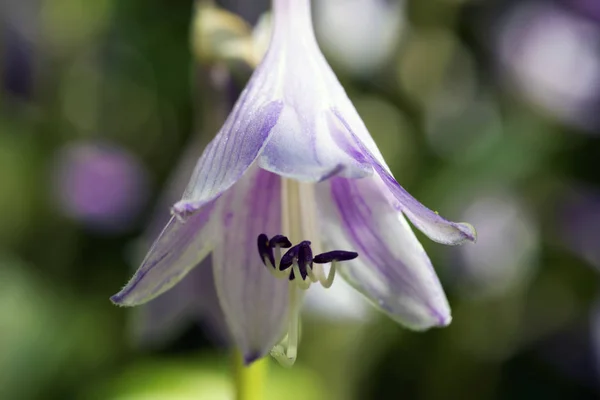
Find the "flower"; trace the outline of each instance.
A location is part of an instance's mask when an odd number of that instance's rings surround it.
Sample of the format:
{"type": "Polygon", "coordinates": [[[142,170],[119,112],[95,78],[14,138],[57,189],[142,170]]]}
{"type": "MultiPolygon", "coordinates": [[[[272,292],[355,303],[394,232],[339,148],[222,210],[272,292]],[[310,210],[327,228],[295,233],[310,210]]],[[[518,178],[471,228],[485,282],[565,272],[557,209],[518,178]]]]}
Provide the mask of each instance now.
{"type": "Polygon", "coordinates": [[[475,240],[475,231],[470,225],[448,221],[419,203],[396,182],[363,123],[319,49],[313,32],[309,0],[273,0],[274,29],[269,49],[218,134],[202,154],[181,200],[172,207],[173,216],[128,284],[110,299],[118,305],[128,306],[143,304],[170,289],[204,258],[211,256],[216,289],[232,338],[249,364],[269,352],[284,365],[292,365],[297,356],[299,311],[304,291],[314,283],[329,286],[337,273],[393,319],[413,329],[425,329],[451,323],[450,309],[443,290],[427,256],[404,217],[432,239],[445,244],[457,244],[475,240]],[[327,275],[322,263],[331,265],[327,275]]]}
{"type": "Polygon", "coordinates": [[[56,204],[60,211],[71,218],[85,224],[88,228],[105,233],[122,231],[129,228],[146,200],[148,191],[148,180],[145,168],[136,157],[117,145],[105,142],[79,141],[64,146],[57,154],[51,173],[56,204]]]}
{"type": "MultiPolygon", "coordinates": [[[[501,77],[522,93],[526,100],[546,110],[548,114],[557,117],[565,122],[587,129],[593,133],[600,124],[596,110],[599,99],[598,92],[600,85],[600,60],[597,49],[600,42],[600,30],[597,24],[589,20],[589,16],[572,12],[553,2],[518,2],[501,18],[495,31],[495,48],[500,65],[501,77]]],[[[573,5],[581,7],[586,5],[580,2],[573,5]]]]}

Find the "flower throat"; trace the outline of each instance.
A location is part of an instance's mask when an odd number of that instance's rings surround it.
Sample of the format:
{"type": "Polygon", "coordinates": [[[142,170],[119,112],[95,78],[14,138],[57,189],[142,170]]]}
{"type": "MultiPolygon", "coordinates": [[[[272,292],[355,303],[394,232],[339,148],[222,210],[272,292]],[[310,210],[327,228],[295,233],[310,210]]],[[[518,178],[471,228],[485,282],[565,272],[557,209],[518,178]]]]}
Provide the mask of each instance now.
{"type": "Polygon", "coordinates": [[[303,183],[283,178],[282,183],[282,230],[289,234],[289,238],[281,233],[270,238],[262,232],[257,239],[257,245],[260,257],[269,272],[278,279],[287,279],[289,283],[289,301],[288,330],[286,335],[271,351],[272,356],[285,366],[292,366],[296,360],[299,335],[299,316],[303,293],[314,283],[319,282],[324,288],[328,288],[332,285],[335,275],[338,262],[352,260],[359,255],[354,252],[336,250],[323,253],[313,256],[313,247],[317,252],[321,252],[321,242],[318,236],[316,208],[314,190],[314,184],[303,183]],[[324,271],[323,264],[331,264],[328,274],[324,271]],[[314,244],[310,241],[301,238],[310,238],[314,240],[314,244]],[[284,255],[282,249],[287,249],[284,255]],[[298,243],[293,246],[292,242],[298,243]]]}

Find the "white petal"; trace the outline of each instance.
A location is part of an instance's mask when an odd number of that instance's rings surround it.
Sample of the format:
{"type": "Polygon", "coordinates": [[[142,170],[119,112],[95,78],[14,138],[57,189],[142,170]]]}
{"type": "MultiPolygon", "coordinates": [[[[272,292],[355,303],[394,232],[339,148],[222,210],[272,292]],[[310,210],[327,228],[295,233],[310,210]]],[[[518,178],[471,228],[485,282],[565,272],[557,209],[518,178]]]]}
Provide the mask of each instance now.
{"type": "Polygon", "coordinates": [[[118,293],[110,298],[116,304],[124,306],[133,306],[145,303],[165,292],[181,280],[190,270],[198,265],[209,253],[213,245],[212,240],[210,221],[214,203],[208,203],[199,212],[193,215],[184,223],[172,217],[150,250],[143,262],[127,285],[118,293]]]}
{"type": "Polygon", "coordinates": [[[220,226],[223,241],[215,250],[213,254],[215,283],[221,306],[234,341],[248,363],[267,354],[281,337],[287,317],[288,303],[288,282],[284,279],[277,279],[268,272],[259,255],[256,242],[259,234],[264,233],[270,236],[281,233],[281,204],[281,177],[253,166],[242,179],[219,200],[220,226]]]}
{"type": "Polygon", "coordinates": [[[340,263],[338,271],[349,283],[395,320],[413,329],[421,330],[436,326],[445,326],[451,322],[450,311],[446,297],[429,259],[402,214],[391,205],[387,196],[387,189],[378,177],[357,180],[334,178],[329,183],[329,188],[324,182],[318,192],[320,197],[319,202],[324,231],[330,248],[357,251],[359,255],[358,259],[348,262],[340,263]]]}
{"type": "Polygon", "coordinates": [[[183,195],[182,200],[174,205],[173,210],[176,214],[183,216],[193,213],[208,202],[215,199],[232,186],[246,171],[255,160],[265,145],[273,127],[276,124],[283,106],[281,101],[266,99],[259,93],[271,83],[263,81],[264,74],[258,69],[237,102],[218,134],[209,144],[198,161],[189,183],[183,195]]]}
{"type": "MultiPolygon", "coordinates": [[[[295,107],[285,106],[277,123],[272,130],[272,135],[266,147],[261,153],[258,164],[265,169],[286,177],[300,180],[317,182],[338,174],[342,176],[353,178],[360,178],[371,175],[373,171],[369,163],[360,163],[343,152],[333,140],[330,134],[326,119],[315,103],[309,97],[296,103],[295,107]]],[[[294,90],[304,90],[299,87],[294,90]]]]}
{"type": "Polygon", "coordinates": [[[187,275],[178,285],[152,301],[137,308],[133,321],[133,333],[135,341],[144,346],[151,346],[160,345],[171,340],[190,324],[198,320],[200,316],[199,299],[204,299],[206,291],[202,290],[202,286],[213,285],[210,257],[207,257],[201,264],[206,264],[193,269],[187,275]]]}
{"type": "MultiPolygon", "coordinates": [[[[375,171],[379,176],[389,192],[396,199],[393,203],[394,208],[403,212],[415,226],[431,239],[442,244],[453,245],[461,244],[467,241],[476,242],[476,232],[473,226],[467,223],[458,223],[447,220],[423,205],[406,191],[394,178],[386,164],[379,161],[379,157],[374,154],[361,139],[338,110],[332,110],[330,118],[330,126],[339,146],[354,158],[361,161],[370,163],[375,171]]],[[[361,137],[370,137],[366,131],[361,137]]]]}

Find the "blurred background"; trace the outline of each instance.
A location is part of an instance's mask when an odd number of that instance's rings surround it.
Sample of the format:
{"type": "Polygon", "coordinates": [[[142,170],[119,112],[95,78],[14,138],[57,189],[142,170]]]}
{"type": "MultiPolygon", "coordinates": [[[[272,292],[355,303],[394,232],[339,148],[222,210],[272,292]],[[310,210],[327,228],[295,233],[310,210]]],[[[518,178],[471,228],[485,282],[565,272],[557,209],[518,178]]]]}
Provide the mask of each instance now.
{"type": "MultiPolygon", "coordinates": [[[[269,399],[591,399],[600,397],[600,17],[600,2],[593,0],[313,0],[314,21],[321,47],[383,152],[400,183],[425,204],[453,220],[469,221],[479,229],[478,244],[449,248],[423,240],[449,296],[455,320],[450,327],[419,334],[403,330],[340,284],[330,293],[316,290],[307,300],[300,357],[291,371],[272,364],[268,384],[269,399]]],[[[206,272],[194,273],[175,289],[141,309],[118,309],[107,300],[126,282],[168,216],[168,206],[177,199],[203,146],[213,137],[263,52],[268,38],[268,0],[226,0],[196,4],[191,0],[2,0],[0,7],[0,399],[232,399],[226,335],[206,272]]]]}

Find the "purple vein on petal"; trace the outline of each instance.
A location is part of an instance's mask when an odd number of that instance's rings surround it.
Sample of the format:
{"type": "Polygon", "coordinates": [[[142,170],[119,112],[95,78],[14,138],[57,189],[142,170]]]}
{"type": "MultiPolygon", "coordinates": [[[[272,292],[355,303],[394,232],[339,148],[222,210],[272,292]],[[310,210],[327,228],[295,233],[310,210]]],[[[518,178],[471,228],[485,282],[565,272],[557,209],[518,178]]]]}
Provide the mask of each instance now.
{"type": "MultiPolygon", "coordinates": [[[[380,212],[386,214],[392,211],[391,205],[380,204],[375,193],[376,188],[361,189],[372,193],[372,203],[363,196],[358,186],[367,182],[337,178],[331,181],[331,196],[339,212],[344,229],[360,254],[363,262],[376,270],[387,282],[391,290],[413,299],[420,306],[428,310],[428,317],[418,321],[416,314],[404,313],[402,322],[422,329],[432,326],[431,316],[435,319],[434,325],[444,326],[450,323],[448,313],[441,312],[447,305],[441,286],[428,257],[420,245],[411,250],[418,253],[416,258],[394,254],[390,247],[390,242],[381,226],[375,226],[378,217],[374,214],[380,212]],[[388,210],[382,209],[389,206],[388,210]]],[[[406,236],[398,235],[395,245],[409,248],[411,239],[418,243],[412,232],[406,232],[406,236]]],[[[396,307],[392,307],[384,297],[378,297],[378,305],[392,315],[401,315],[396,307]]],[[[364,287],[371,295],[379,291],[364,280],[360,280],[359,285],[364,287]]],[[[389,224],[402,224],[394,218],[389,218],[389,224]]],[[[392,230],[400,227],[388,226],[392,230]]],[[[352,274],[352,268],[347,271],[352,274]]]]}
{"type": "Polygon", "coordinates": [[[332,133],[341,148],[360,162],[367,161],[371,164],[377,173],[398,202],[399,209],[406,214],[413,224],[434,241],[449,245],[461,244],[466,241],[476,242],[476,231],[469,223],[456,223],[445,219],[435,212],[426,207],[408,193],[376,159],[355,134],[347,122],[335,108],[331,111],[336,118],[333,122],[332,133]],[[341,123],[347,134],[340,132],[339,126],[335,121],[341,123]]]}
{"type": "Polygon", "coordinates": [[[173,217],[168,223],[159,237],[154,243],[140,267],[125,287],[111,298],[114,303],[122,305],[134,305],[146,302],[170,288],[186,275],[209,251],[209,243],[206,229],[215,202],[208,204],[199,212],[190,217],[184,224],[173,217]]]}
{"type": "Polygon", "coordinates": [[[174,213],[185,219],[186,215],[179,215],[181,210],[197,210],[210,201],[218,197],[237,182],[255,160],[266,145],[271,134],[272,129],[276,124],[284,104],[279,100],[266,103],[254,111],[240,105],[206,149],[199,160],[181,201],[173,207],[174,213]]]}

